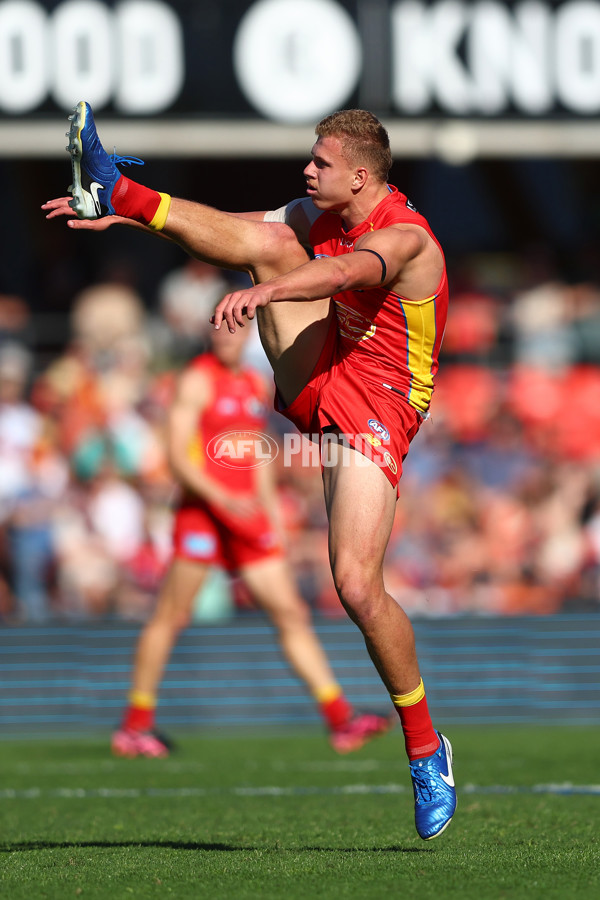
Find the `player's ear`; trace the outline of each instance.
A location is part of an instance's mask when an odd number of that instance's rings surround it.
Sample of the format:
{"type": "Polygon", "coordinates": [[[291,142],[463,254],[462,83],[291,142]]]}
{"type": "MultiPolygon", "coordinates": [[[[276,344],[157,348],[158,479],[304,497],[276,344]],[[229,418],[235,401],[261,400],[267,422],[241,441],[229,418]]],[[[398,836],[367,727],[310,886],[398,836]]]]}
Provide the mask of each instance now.
{"type": "Polygon", "coordinates": [[[363,187],[367,180],[368,176],[367,170],[363,167],[358,167],[355,172],[353,179],[353,187],[355,190],[359,190],[363,187]]]}

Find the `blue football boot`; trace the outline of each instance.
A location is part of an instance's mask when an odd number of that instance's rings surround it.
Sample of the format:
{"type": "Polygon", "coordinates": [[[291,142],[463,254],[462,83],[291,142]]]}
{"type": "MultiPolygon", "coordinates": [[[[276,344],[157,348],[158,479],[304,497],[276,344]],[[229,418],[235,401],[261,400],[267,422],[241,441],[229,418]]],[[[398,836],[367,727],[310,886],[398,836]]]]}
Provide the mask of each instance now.
{"type": "Polygon", "coordinates": [[[80,219],[94,219],[106,215],[113,215],[115,211],[111,201],[114,188],[122,174],[116,166],[120,165],[143,164],[142,160],[132,157],[121,157],[114,154],[109,155],[103,147],[98,136],[92,111],[88,103],[80,100],[69,119],[71,123],[67,136],[70,140],[67,149],[71,155],[72,167],[72,185],[68,188],[74,198],[68,203],[80,219]]]}
{"type": "Polygon", "coordinates": [[[452,748],[450,742],[441,733],[437,732],[440,742],[438,750],[431,756],[411,761],[410,768],[415,800],[415,821],[416,829],[420,837],[425,840],[433,839],[443,832],[451,822],[457,803],[452,766],[452,748]]]}

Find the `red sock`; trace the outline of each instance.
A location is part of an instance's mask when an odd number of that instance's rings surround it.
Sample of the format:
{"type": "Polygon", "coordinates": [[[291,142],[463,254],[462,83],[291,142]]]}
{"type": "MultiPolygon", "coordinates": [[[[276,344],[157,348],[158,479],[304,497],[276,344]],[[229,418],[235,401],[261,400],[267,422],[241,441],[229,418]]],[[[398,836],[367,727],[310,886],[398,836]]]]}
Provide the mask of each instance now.
{"type": "Polygon", "coordinates": [[[122,727],[127,730],[150,731],[154,727],[155,713],[154,709],[143,708],[129,705],[124,715],[122,727]]]}
{"type": "Polygon", "coordinates": [[[111,201],[117,215],[132,219],[147,225],[153,220],[161,200],[160,193],[143,185],[137,183],[122,175],[115,185],[112,194],[111,201]]]}
{"type": "Polygon", "coordinates": [[[352,707],[342,692],[336,697],[319,702],[319,708],[322,716],[325,720],[330,730],[335,730],[346,724],[352,718],[352,707]]]}
{"type": "Polygon", "coordinates": [[[439,738],[432,724],[422,681],[421,681],[418,688],[409,694],[391,696],[399,716],[404,734],[406,750],[409,760],[425,757],[431,755],[439,748],[439,738]]]}

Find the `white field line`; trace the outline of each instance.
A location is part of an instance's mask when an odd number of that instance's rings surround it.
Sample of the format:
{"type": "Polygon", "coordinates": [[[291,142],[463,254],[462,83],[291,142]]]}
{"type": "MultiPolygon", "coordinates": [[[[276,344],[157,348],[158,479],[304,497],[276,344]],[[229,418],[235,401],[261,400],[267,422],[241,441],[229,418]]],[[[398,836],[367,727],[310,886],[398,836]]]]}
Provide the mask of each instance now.
{"type": "MultiPolygon", "coordinates": [[[[255,771],[259,769],[264,772],[267,768],[276,773],[305,772],[332,772],[362,773],[387,769],[389,765],[374,759],[337,759],[330,760],[306,760],[291,764],[283,760],[274,760],[267,764],[261,760],[243,762],[245,772],[255,771]]],[[[58,761],[37,761],[33,763],[26,762],[16,763],[10,766],[11,771],[21,775],[63,775],[67,776],[117,772],[132,764],[130,760],[109,758],[103,760],[77,761],[70,762],[58,761]]],[[[183,773],[199,774],[213,768],[199,760],[145,760],[140,760],[142,765],[156,765],[162,773],[176,774],[183,773]]]]}
{"type": "MultiPolygon", "coordinates": [[[[93,789],[79,788],[64,788],[46,789],[35,787],[24,789],[0,788],[0,800],[13,800],[51,798],[82,800],[98,798],[120,799],[157,798],[200,798],[210,796],[277,797],[349,795],[400,794],[411,793],[410,785],[392,784],[379,785],[355,784],[327,787],[312,786],[300,787],[269,786],[218,788],[185,787],[173,788],[118,788],[102,787],[93,789]]],[[[519,794],[574,795],[600,795],[600,785],[577,785],[568,782],[553,784],[541,784],[529,786],[503,785],[493,785],[481,786],[468,784],[459,789],[458,794],[519,794]]]]}

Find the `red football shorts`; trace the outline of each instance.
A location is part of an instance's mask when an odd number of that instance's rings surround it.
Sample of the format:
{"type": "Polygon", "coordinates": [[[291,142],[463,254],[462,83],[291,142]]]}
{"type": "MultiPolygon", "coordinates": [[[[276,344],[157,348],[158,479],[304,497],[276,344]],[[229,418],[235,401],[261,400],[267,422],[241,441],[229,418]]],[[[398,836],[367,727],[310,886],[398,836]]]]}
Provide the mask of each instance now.
{"type": "Polygon", "coordinates": [[[306,386],[288,407],[284,407],[276,393],[275,408],[295,425],[303,435],[316,435],[321,442],[323,434],[334,427],[342,433],[347,444],[378,464],[396,490],[402,473],[402,463],[408,452],[409,446],[422,421],[422,416],[399,395],[377,383],[368,383],[347,364],[344,357],[337,358],[337,322],[334,317],[321,354],[306,386]]]}
{"type": "Polygon", "coordinates": [[[199,563],[219,565],[230,571],[235,571],[248,564],[272,557],[282,555],[282,548],[265,513],[260,513],[244,521],[241,527],[238,520],[235,525],[227,524],[213,513],[206,505],[198,503],[197,505],[186,505],[176,510],[173,532],[173,550],[175,558],[180,558],[199,563]]]}

